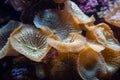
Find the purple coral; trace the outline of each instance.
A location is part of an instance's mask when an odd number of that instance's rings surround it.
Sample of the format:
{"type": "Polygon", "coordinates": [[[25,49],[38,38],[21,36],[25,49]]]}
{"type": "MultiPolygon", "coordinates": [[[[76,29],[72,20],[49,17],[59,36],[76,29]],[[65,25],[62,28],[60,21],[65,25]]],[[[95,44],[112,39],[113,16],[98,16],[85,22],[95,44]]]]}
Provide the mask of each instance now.
{"type": "Polygon", "coordinates": [[[82,11],[88,14],[89,13],[93,13],[98,11],[100,7],[107,5],[108,1],[109,0],[78,0],[78,5],[82,11]]]}
{"type": "Polygon", "coordinates": [[[98,6],[98,1],[96,0],[89,0],[87,4],[85,5],[90,5],[88,6],[94,7],[98,6]]]}
{"type": "Polygon", "coordinates": [[[82,11],[86,13],[91,13],[96,12],[97,9],[96,8],[98,5],[98,1],[96,0],[79,0],[79,6],[82,11]]]}
{"type": "Polygon", "coordinates": [[[96,9],[91,7],[92,6],[87,5],[83,6],[85,5],[81,5],[79,6],[82,11],[86,13],[91,13],[96,12],[96,9]]]}

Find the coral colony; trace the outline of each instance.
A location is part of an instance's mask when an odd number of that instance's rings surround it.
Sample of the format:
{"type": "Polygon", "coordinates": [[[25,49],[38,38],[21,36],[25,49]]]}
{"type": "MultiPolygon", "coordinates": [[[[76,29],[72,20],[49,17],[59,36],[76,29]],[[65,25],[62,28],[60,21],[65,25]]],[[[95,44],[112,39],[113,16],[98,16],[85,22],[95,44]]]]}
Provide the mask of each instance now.
{"type": "Polygon", "coordinates": [[[1,0],[0,3],[0,80],[114,80],[119,80],[120,78],[120,47],[119,39],[120,33],[120,1],[118,0],[60,0],[1,0]]]}

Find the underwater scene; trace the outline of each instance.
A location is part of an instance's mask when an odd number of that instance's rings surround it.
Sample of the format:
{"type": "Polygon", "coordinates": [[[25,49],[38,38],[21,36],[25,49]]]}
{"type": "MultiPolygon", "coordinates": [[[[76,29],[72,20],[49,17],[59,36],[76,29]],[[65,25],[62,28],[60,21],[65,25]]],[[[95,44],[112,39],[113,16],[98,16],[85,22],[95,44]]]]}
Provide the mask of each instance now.
{"type": "Polygon", "coordinates": [[[120,80],[120,0],[0,0],[0,80],[120,80]]]}

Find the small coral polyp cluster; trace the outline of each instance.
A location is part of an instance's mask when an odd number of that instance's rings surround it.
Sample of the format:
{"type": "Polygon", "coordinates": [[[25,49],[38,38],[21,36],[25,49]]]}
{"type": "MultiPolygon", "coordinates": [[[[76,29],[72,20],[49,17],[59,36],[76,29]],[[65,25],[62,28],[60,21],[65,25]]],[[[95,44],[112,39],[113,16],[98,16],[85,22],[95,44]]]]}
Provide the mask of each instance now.
{"type": "MultiPolygon", "coordinates": [[[[115,38],[111,29],[108,25],[104,23],[100,23],[96,25],[94,23],[95,19],[93,16],[89,17],[83,13],[80,9],[74,2],[67,0],[60,0],[60,2],[58,3],[64,2],[64,8],[63,10],[57,9],[46,9],[36,14],[33,21],[34,25],[25,24],[21,22],[11,20],[4,26],[0,29],[0,59],[1,59],[7,56],[18,56],[23,55],[33,61],[38,62],[43,62],[43,63],[48,61],[52,66],[50,70],[50,75],[52,80],[77,80],[81,79],[86,80],[98,80],[105,79],[113,75],[120,67],[120,45],[117,39],[115,38]],[[56,51],[57,49],[57,54],[55,55],[49,56],[52,52],[56,51]],[[84,30],[86,33],[83,37],[82,33],[84,30]],[[52,59],[49,62],[48,56],[52,59]],[[70,77],[69,79],[67,78],[70,77]]],[[[57,2],[59,1],[57,0],[53,0],[57,2]]]]}

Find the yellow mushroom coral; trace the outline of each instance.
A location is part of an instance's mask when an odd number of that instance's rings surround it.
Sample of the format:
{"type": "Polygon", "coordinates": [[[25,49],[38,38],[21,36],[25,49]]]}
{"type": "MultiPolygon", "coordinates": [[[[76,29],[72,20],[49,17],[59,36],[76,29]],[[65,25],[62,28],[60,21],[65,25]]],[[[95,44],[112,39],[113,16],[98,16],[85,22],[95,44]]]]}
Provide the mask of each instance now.
{"type": "Polygon", "coordinates": [[[18,28],[11,34],[10,39],[11,44],[13,48],[21,54],[25,56],[34,61],[40,62],[46,55],[50,49],[51,47],[47,44],[46,40],[47,38],[51,33],[48,29],[47,32],[44,28],[44,30],[38,29],[32,26],[28,25],[24,25],[18,28]]]}
{"type": "Polygon", "coordinates": [[[108,73],[107,69],[106,64],[102,55],[100,52],[105,49],[103,48],[105,47],[100,46],[102,45],[97,45],[96,43],[96,47],[100,49],[99,51],[92,48],[92,45],[94,46],[93,42],[92,44],[90,44],[86,45],[86,47],[80,52],[79,53],[78,59],[77,62],[77,68],[79,75],[83,78],[81,79],[88,80],[100,80],[98,79],[102,78],[108,74],[108,73]]]}
{"type": "Polygon", "coordinates": [[[75,23],[82,24],[93,25],[93,24],[95,20],[95,19],[92,15],[92,17],[87,16],[84,12],[83,13],[81,9],[80,11],[80,9],[73,1],[67,0],[65,3],[65,7],[64,11],[68,12],[71,16],[72,14],[72,18],[75,18],[73,19],[77,22],[75,23]]]}
{"type": "Polygon", "coordinates": [[[86,36],[89,40],[96,42],[99,44],[103,45],[105,48],[101,53],[104,58],[105,61],[107,65],[107,68],[109,72],[109,74],[113,74],[114,73],[119,69],[120,65],[120,45],[116,38],[114,36],[111,29],[110,30],[109,26],[103,23],[99,24],[94,27],[88,29],[86,36]]]}
{"type": "Polygon", "coordinates": [[[34,24],[35,24],[37,28],[48,28],[61,38],[63,39],[67,38],[70,32],[76,32],[80,30],[79,24],[76,24],[75,19],[74,21],[70,14],[64,11],[58,10],[46,9],[48,10],[44,10],[44,11],[37,13],[39,14],[35,16],[34,20],[34,24]]]}
{"type": "Polygon", "coordinates": [[[74,32],[82,31],[81,30],[81,26],[79,25],[83,24],[88,25],[93,25],[94,21],[95,21],[94,17],[89,17],[83,13],[75,3],[69,0],[65,1],[65,6],[63,10],[53,9],[48,9],[41,11],[34,17],[34,21],[33,21],[36,27],[39,28],[48,28],[50,29],[55,33],[61,38],[64,39],[68,37],[69,33],[74,32]]]}
{"type": "Polygon", "coordinates": [[[67,39],[63,40],[57,39],[53,37],[52,36],[47,39],[47,43],[51,46],[53,47],[60,52],[65,52],[63,53],[71,52],[75,53],[79,52],[84,48],[86,44],[86,40],[83,36],[78,33],[70,33],[69,37],[67,39]]]}

